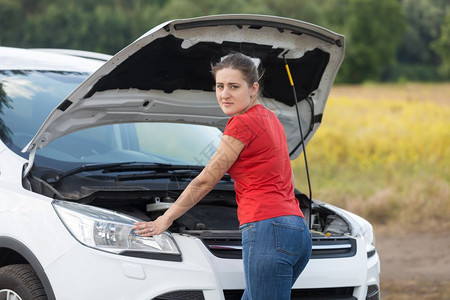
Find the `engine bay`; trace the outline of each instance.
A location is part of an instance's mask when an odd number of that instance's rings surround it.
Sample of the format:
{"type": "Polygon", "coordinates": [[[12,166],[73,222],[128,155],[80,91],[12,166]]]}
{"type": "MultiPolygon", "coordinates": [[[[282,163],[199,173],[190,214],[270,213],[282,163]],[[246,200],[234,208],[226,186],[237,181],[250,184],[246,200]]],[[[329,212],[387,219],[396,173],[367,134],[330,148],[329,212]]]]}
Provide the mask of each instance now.
{"type": "MultiPolygon", "coordinates": [[[[138,181],[126,184],[93,177],[94,178],[76,175],[54,182],[48,179],[54,177],[54,171],[37,169],[24,180],[24,186],[32,191],[57,200],[71,201],[88,205],[109,209],[146,221],[154,220],[164,213],[176,200],[189,181],[175,183],[168,179],[146,180],[144,184],[137,184],[138,181]]],[[[187,233],[197,235],[229,232],[238,231],[239,225],[237,217],[237,207],[232,180],[222,180],[216,187],[195,206],[174,222],[169,231],[175,233],[187,233]]],[[[310,226],[310,230],[317,236],[342,236],[350,234],[351,229],[346,220],[339,215],[315,201],[310,202],[306,195],[296,190],[296,197],[299,201],[301,210],[310,226]]]]}

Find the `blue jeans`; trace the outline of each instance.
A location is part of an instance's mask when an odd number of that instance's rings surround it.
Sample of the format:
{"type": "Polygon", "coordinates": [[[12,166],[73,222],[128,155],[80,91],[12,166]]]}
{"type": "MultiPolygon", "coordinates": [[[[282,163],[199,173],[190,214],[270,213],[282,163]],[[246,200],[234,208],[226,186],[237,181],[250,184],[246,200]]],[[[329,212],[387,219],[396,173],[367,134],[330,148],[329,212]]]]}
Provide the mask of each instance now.
{"type": "Polygon", "coordinates": [[[272,300],[281,300],[290,299],[291,289],[296,280],[307,264],[310,258],[312,246],[311,235],[305,219],[297,216],[283,216],[260,221],[244,224],[240,226],[242,237],[242,249],[246,286],[242,300],[261,300],[265,299],[272,300]]]}

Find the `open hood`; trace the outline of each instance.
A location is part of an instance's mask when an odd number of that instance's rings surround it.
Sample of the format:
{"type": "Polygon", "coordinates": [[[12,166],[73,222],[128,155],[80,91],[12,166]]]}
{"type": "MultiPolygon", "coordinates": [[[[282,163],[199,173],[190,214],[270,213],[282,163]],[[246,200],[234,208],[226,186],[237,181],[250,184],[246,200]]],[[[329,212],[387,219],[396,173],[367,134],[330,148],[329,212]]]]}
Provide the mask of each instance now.
{"type": "Polygon", "coordinates": [[[85,128],[115,123],[138,122],[177,122],[210,125],[223,129],[229,117],[222,112],[217,102],[213,88],[214,80],[210,72],[211,64],[234,50],[259,59],[265,71],[262,84],[263,88],[262,104],[276,112],[285,129],[292,160],[302,152],[300,132],[293,91],[284,65],[287,60],[295,88],[305,142],[308,142],[319,126],[330,89],[344,57],[345,45],[343,36],[312,24],[280,17],[257,15],[218,15],[187,19],[173,20],[160,25],[149,31],[111,58],[54,109],[32,140],[23,150],[34,152],[59,137],[85,128]]]}

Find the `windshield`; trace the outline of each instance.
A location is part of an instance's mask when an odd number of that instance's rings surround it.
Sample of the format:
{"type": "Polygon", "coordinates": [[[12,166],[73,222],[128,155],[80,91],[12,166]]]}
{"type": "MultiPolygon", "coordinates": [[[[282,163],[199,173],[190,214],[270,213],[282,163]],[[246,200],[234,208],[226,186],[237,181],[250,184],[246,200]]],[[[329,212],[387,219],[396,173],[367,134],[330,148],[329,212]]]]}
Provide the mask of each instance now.
{"type": "Polygon", "coordinates": [[[30,141],[53,108],[83,81],[89,75],[84,73],[53,71],[15,71],[0,71],[0,137],[4,143],[12,148],[16,153],[20,154],[20,150],[30,141]]]}
{"type": "MultiPolygon", "coordinates": [[[[171,123],[128,123],[94,127],[66,135],[52,142],[36,153],[36,166],[51,166],[62,170],[66,170],[78,165],[91,163],[134,162],[205,165],[217,147],[221,137],[221,132],[216,128],[198,125],[171,123]]],[[[52,110],[90,74],[63,72],[35,71],[0,71],[0,139],[17,154],[27,159],[28,155],[20,152],[33,137],[52,110]]]]}

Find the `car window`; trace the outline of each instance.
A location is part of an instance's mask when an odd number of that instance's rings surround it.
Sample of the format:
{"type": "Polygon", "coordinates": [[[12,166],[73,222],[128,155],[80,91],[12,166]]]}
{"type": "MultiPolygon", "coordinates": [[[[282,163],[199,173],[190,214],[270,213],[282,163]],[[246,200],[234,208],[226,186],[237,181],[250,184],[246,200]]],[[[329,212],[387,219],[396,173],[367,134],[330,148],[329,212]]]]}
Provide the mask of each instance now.
{"type": "Polygon", "coordinates": [[[0,138],[17,153],[23,156],[20,151],[31,139],[36,133],[43,122],[48,115],[55,107],[60,102],[89,75],[85,73],[45,71],[0,71],[0,138]]]}
{"type": "Polygon", "coordinates": [[[74,163],[146,162],[154,163],[205,165],[215,151],[222,135],[221,131],[216,128],[199,125],[171,123],[130,123],[101,126],[83,130],[58,138],[37,152],[38,156],[74,163]]]}
{"type": "Polygon", "coordinates": [[[188,124],[168,123],[141,123],[136,125],[139,143],[142,150],[163,156],[187,162],[191,164],[204,165],[207,163],[219,144],[222,132],[216,128],[205,126],[188,124]]]}

